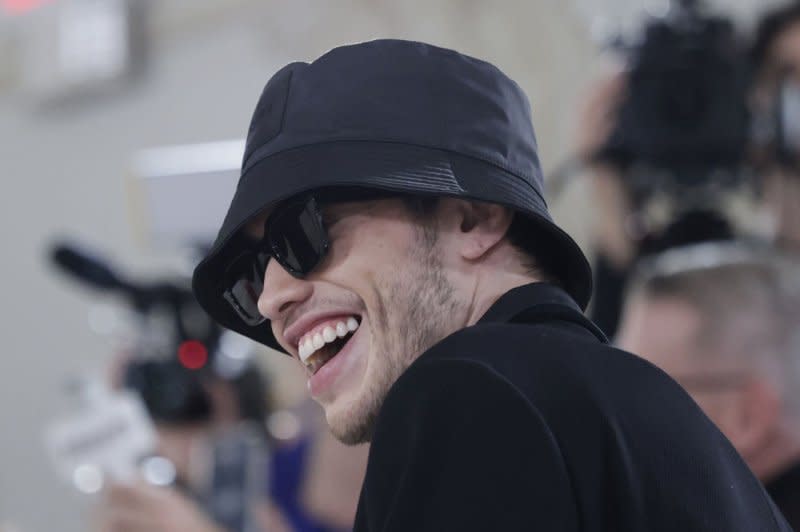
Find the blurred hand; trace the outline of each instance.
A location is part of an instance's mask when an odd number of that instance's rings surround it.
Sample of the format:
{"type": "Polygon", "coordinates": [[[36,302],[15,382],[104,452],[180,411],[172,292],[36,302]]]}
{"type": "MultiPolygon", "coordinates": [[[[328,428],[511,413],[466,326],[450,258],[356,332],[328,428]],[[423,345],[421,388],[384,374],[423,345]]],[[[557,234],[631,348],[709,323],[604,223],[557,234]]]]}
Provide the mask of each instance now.
{"type": "Polygon", "coordinates": [[[575,143],[575,154],[585,163],[590,174],[591,191],[595,212],[592,227],[592,244],[596,253],[603,254],[617,269],[626,269],[633,259],[635,252],[635,246],[626,230],[626,224],[631,211],[630,201],[626,189],[616,168],[608,164],[596,162],[592,160],[597,153],[607,142],[616,124],[619,108],[626,95],[627,85],[627,73],[619,67],[614,67],[590,86],[579,112],[575,143]]]}
{"type": "Polygon", "coordinates": [[[616,123],[619,108],[626,94],[627,80],[625,72],[620,69],[616,69],[592,83],[580,108],[578,116],[575,144],[576,155],[588,162],[606,143],[616,123]]]}
{"type": "Polygon", "coordinates": [[[609,165],[600,164],[592,166],[591,184],[593,203],[592,245],[596,253],[603,255],[617,270],[626,270],[635,258],[636,252],[636,245],[626,227],[628,223],[633,210],[627,190],[618,172],[609,165]]]}
{"type": "Polygon", "coordinates": [[[170,488],[157,487],[143,483],[132,485],[113,485],[107,489],[97,515],[97,532],[225,532],[208,518],[195,503],[174,489],[170,488]]]}

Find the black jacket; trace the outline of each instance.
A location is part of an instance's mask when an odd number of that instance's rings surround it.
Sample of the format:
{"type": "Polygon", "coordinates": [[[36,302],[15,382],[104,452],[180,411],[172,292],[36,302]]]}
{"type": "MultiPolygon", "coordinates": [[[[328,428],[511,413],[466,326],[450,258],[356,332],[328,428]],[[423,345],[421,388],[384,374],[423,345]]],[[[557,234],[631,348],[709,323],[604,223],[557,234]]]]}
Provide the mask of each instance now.
{"type": "Polygon", "coordinates": [[[781,473],[766,483],[766,489],[791,526],[796,530],[800,530],[800,462],[796,462],[782,471],[781,473]]]}
{"type": "Polygon", "coordinates": [[[355,525],[356,532],[585,531],[755,532],[791,530],[759,483],[729,443],[681,388],[657,368],[637,357],[605,345],[601,334],[563,291],[546,284],[532,284],[512,290],[499,299],[476,325],[457,332],[425,352],[396,382],[385,399],[377,421],[355,525]]]}

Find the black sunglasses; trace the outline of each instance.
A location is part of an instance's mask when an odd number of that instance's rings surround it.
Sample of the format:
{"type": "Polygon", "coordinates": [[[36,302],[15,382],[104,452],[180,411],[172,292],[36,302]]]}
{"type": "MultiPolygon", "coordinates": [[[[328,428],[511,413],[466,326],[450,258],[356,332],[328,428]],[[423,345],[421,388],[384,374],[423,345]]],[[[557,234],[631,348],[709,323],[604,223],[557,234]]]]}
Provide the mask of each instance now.
{"type": "Polygon", "coordinates": [[[260,240],[253,242],[230,262],[224,273],[224,289],[223,296],[247,325],[254,326],[266,320],[258,310],[257,303],[263,289],[263,281],[268,261],[273,258],[290,274],[298,278],[304,278],[320,263],[328,251],[330,243],[316,197],[307,196],[298,200],[286,203],[272,213],[265,222],[264,235],[260,240]]]}
{"type": "Polygon", "coordinates": [[[263,290],[263,281],[268,262],[272,257],[292,276],[302,279],[312,272],[323,260],[331,245],[320,206],[340,202],[371,200],[389,197],[389,193],[371,190],[360,190],[305,196],[281,205],[266,220],[264,226],[264,236],[259,240],[248,244],[229,264],[224,273],[224,289],[223,296],[247,325],[254,326],[264,322],[265,318],[259,312],[257,302],[263,290]]]}

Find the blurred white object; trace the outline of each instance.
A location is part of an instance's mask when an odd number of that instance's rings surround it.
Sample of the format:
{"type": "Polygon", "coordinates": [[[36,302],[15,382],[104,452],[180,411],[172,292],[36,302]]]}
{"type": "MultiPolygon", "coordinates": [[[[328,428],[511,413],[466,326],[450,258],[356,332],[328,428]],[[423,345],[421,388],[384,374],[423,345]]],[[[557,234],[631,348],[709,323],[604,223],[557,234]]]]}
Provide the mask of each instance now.
{"type": "Polygon", "coordinates": [[[205,143],[161,147],[140,151],[133,160],[134,190],[139,201],[133,205],[136,219],[147,225],[142,229],[152,245],[166,249],[211,244],[215,238],[237,185],[244,148],[244,140],[237,139],[205,143]]]}
{"type": "MultiPolygon", "coordinates": [[[[596,44],[605,45],[618,36],[622,36],[627,41],[636,39],[642,27],[648,18],[661,18],[668,14],[671,7],[678,0],[571,0],[571,6],[575,14],[585,22],[596,44]]],[[[761,14],[774,7],[787,3],[787,0],[697,0],[703,11],[720,16],[730,17],[742,30],[749,31],[761,14]]]]}
{"type": "Polygon", "coordinates": [[[104,476],[102,471],[98,466],[91,464],[83,464],[76,467],[73,472],[73,482],[79,491],[89,494],[97,493],[102,489],[104,482],[104,476]]]}
{"type": "Polygon", "coordinates": [[[40,8],[19,20],[21,83],[22,89],[39,101],[52,101],[95,91],[125,79],[140,59],[143,18],[139,15],[142,3],[135,0],[61,0],[40,8]]]}
{"type": "Polygon", "coordinates": [[[94,493],[101,489],[106,477],[117,482],[130,482],[136,477],[141,459],[154,453],[156,446],[156,432],[140,398],[129,391],[110,391],[98,381],[91,381],[84,387],[85,403],[79,413],[52,423],[47,428],[45,434],[45,444],[60,474],[84,493],[94,493]]]}
{"type": "Polygon", "coordinates": [[[153,456],[144,460],[141,467],[142,475],[147,482],[153,485],[160,486],[166,486],[170,485],[175,481],[177,474],[174,464],[169,460],[160,456],[153,456]]]}
{"type": "Polygon", "coordinates": [[[670,0],[572,0],[572,6],[578,17],[584,20],[590,30],[592,39],[598,44],[602,45],[607,44],[616,37],[621,36],[627,39],[633,38],[640,28],[647,17],[662,17],[667,14],[670,6],[670,0]]]}
{"type": "Polygon", "coordinates": [[[297,415],[288,410],[278,410],[270,415],[267,420],[267,428],[271,435],[277,439],[282,440],[293,440],[299,436],[302,428],[301,422],[297,415]]]}
{"type": "Polygon", "coordinates": [[[234,379],[238,377],[249,367],[254,355],[254,349],[255,345],[252,340],[244,336],[229,330],[224,330],[221,335],[218,350],[214,359],[214,369],[217,374],[226,379],[234,379]]]}

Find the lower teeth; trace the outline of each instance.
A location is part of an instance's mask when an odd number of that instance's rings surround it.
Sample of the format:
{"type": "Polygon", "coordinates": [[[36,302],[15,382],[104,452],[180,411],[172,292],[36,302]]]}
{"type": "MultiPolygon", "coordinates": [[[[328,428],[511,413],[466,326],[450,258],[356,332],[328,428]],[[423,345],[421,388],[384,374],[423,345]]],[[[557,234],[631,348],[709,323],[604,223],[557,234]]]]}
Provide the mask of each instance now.
{"type": "Polygon", "coordinates": [[[307,363],[307,367],[314,373],[323,365],[335,355],[326,356],[325,354],[318,351],[309,359],[307,363]]]}
{"type": "Polygon", "coordinates": [[[351,334],[347,335],[347,336],[340,338],[329,344],[327,344],[314,353],[306,362],[306,367],[313,373],[338,354],[341,349],[353,335],[351,334]]]}

